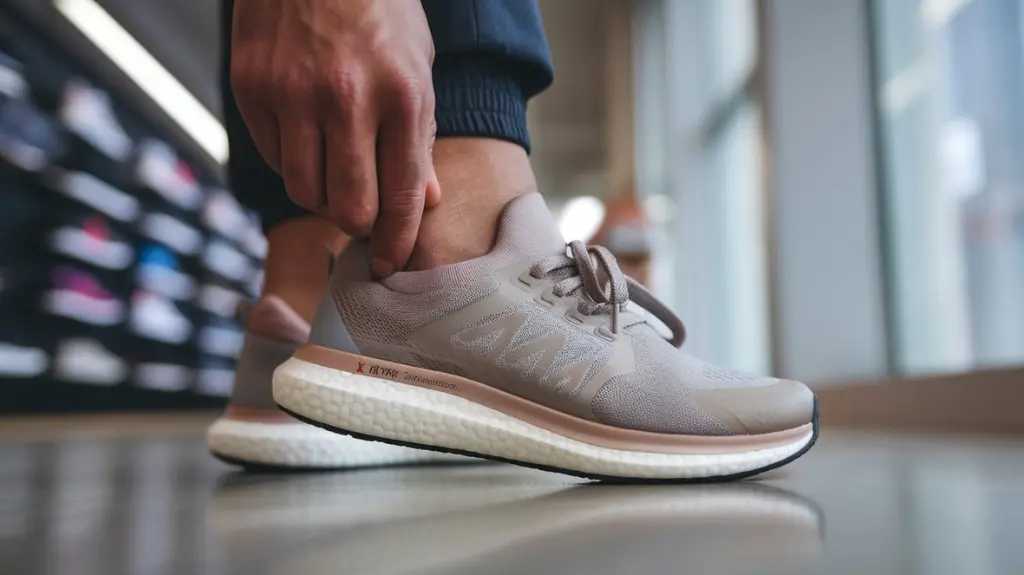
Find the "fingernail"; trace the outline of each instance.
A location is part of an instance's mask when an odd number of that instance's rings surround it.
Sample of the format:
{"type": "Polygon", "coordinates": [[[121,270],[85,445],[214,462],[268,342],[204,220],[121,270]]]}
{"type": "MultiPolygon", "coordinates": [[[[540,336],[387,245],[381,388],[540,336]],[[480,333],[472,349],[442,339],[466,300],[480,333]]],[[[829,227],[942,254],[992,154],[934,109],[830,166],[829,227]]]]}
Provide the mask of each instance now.
{"type": "Polygon", "coordinates": [[[373,258],[371,263],[372,271],[377,278],[385,278],[391,275],[394,271],[393,265],[388,261],[378,258],[373,258]]]}

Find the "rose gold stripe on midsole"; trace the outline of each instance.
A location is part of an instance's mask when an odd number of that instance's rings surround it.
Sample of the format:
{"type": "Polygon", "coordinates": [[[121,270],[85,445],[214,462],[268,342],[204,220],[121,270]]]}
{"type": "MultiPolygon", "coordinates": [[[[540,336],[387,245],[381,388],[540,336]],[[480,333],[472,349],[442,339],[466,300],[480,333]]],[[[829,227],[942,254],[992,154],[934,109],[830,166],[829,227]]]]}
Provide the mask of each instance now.
{"type": "Polygon", "coordinates": [[[314,345],[305,345],[296,352],[295,358],[328,368],[451,394],[493,409],[520,420],[548,430],[559,435],[585,443],[610,449],[675,454],[732,453],[777,447],[790,444],[813,431],[810,423],[789,430],[757,435],[727,436],[703,436],[664,434],[618,428],[569,415],[469,379],[433,371],[355,355],[314,345]]]}

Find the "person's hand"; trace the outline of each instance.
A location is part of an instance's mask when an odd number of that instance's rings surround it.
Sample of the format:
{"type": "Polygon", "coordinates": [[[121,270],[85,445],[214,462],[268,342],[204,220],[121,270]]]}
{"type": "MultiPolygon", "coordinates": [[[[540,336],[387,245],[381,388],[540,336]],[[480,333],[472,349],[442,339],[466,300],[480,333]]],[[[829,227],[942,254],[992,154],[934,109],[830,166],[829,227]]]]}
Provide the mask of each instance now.
{"type": "Polygon", "coordinates": [[[434,174],[431,152],[435,129],[432,79],[433,43],[420,0],[242,0],[235,4],[232,40],[231,81],[237,104],[262,156],[284,179],[289,197],[297,204],[331,218],[343,231],[356,238],[371,237],[374,271],[379,277],[403,269],[414,247],[425,203],[430,206],[440,201],[440,187],[434,174]]]}

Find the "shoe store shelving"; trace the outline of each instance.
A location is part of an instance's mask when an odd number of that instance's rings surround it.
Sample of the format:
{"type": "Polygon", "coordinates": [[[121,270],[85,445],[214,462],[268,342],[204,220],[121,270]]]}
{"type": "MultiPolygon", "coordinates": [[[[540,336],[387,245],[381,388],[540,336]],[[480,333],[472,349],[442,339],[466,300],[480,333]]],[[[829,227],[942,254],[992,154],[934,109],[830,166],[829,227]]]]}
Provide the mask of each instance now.
{"type": "Polygon", "coordinates": [[[189,146],[144,117],[136,103],[94,77],[78,58],[95,56],[68,53],[42,31],[12,16],[0,26],[0,190],[5,200],[0,215],[0,413],[111,409],[167,409],[216,406],[230,393],[232,364],[240,346],[242,330],[235,318],[235,309],[254,295],[265,247],[257,222],[223,190],[223,178],[199,158],[189,157],[189,146]]]}

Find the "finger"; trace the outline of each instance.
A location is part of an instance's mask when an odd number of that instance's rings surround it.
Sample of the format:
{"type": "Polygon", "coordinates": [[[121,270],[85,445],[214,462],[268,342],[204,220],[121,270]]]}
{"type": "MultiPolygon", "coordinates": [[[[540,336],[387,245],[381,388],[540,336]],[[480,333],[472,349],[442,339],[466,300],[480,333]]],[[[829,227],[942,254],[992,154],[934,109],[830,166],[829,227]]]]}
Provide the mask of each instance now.
{"type": "Polygon", "coordinates": [[[250,113],[242,112],[243,119],[258,152],[265,162],[277,173],[281,173],[280,136],[277,118],[269,112],[258,112],[250,113]]]}
{"type": "Polygon", "coordinates": [[[309,118],[292,117],[280,122],[280,173],[285,183],[287,192],[292,201],[313,212],[323,205],[324,187],[324,158],[323,139],[319,127],[309,118]]]}
{"type": "Polygon", "coordinates": [[[277,118],[257,99],[252,97],[245,77],[236,67],[233,61],[230,80],[234,97],[242,120],[257,150],[267,164],[278,173],[280,169],[280,160],[279,149],[280,141],[277,118]]]}
{"type": "Polygon", "coordinates": [[[432,162],[428,152],[429,148],[428,139],[417,114],[388,114],[382,123],[379,135],[378,156],[378,175],[380,190],[380,207],[377,221],[374,227],[371,243],[374,273],[379,277],[384,277],[404,268],[413,250],[418,235],[432,162]]]}
{"type": "Polygon", "coordinates": [[[440,204],[442,196],[440,184],[436,174],[436,170],[431,162],[429,173],[429,178],[427,184],[424,202],[425,209],[432,209],[436,207],[440,204]]]}
{"type": "Polygon", "coordinates": [[[356,113],[345,113],[341,118],[328,126],[326,137],[325,175],[328,217],[345,232],[354,238],[365,238],[371,235],[378,213],[378,190],[376,156],[376,125],[359,117],[356,113]]]}

